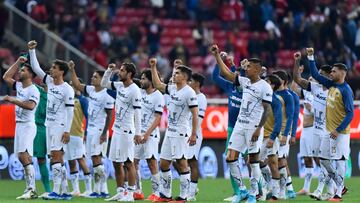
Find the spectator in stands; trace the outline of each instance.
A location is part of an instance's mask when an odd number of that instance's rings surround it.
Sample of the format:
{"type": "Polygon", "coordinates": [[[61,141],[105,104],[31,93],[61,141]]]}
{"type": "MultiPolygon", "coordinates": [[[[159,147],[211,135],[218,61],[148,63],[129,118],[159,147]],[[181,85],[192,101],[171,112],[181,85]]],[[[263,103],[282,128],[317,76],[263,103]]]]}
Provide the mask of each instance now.
{"type": "Polygon", "coordinates": [[[262,40],[260,38],[259,32],[254,32],[252,36],[251,34],[249,41],[248,42],[248,52],[250,56],[250,57],[261,58],[261,54],[263,46],[262,40]]]}
{"type": "Polygon", "coordinates": [[[284,48],[287,49],[292,49],[293,47],[293,42],[295,38],[294,36],[296,28],[294,24],[294,20],[293,13],[290,11],[289,10],[287,17],[286,16],[283,20],[283,25],[282,30],[284,41],[284,48]]]}
{"type": "Polygon", "coordinates": [[[271,21],[275,20],[274,19],[274,10],[273,5],[272,5],[270,0],[264,0],[266,1],[262,2],[260,6],[262,11],[262,17],[263,23],[265,23],[270,20],[271,21]]]}
{"type": "Polygon", "coordinates": [[[99,47],[100,47],[101,43],[100,39],[94,25],[91,23],[89,23],[87,28],[82,35],[82,40],[81,42],[83,50],[85,53],[89,54],[94,50],[99,47]]]}
{"type": "MultiPolygon", "coordinates": [[[[111,42],[111,38],[107,25],[102,25],[100,30],[98,31],[98,35],[101,43],[103,47],[108,48],[106,47],[110,46],[111,42]]],[[[105,65],[104,67],[106,67],[105,65]]]]}
{"type": "Polygon", "coordinates": [[[327,41],[326,44],[325,49],[323,51],[323,55],[325,59],[328,64],[334,64],[337,60],[336,58],[338,57],[339,53],[333,46],[333,43],[331,41],[327,41]]]}
{"type": "Polygon", "coordinates": [[[213,31],[208,28],[206,22],[202,22],[197,25],[197,27],[193,30],[192,35],[193,39],[194,38],[198,48],[199,48],[199,54],[202,56],[206,56],[208,52],[208,48],[213,42],[213,31]]]}
{"type": "Polygon", "coordinates": [[[0,0],[0,44],[1,46],[2,42],[5,32],[5,27],[7,23],[8,19],[8,11],[5,6],[4,4],[4,0],[0,0]]]}
{"type": "Polygon", "coordinates": [[[357,28],[355,40],[355,52],[358,58],[360,58],[360,20],[358,20],[357,24],[357,28]]]}
{"type": "Polygon", "coordinates": [[[142,46],[139,46],[136,52],[132,54],[131,59],[134,64],[135,62],[136,67],[142,69],[146,67],[148,67],[148,63],[149,57],[145,51],[142,46]]]}
{"type": "Polygon", "coordinates": [[[199,0],[199,3],[196,5],[198,5],[196,9],[196,17],[197,21],[207,21],[214,20],[214,19],[216,15],[216,4],[214,0],[199,0]]]}
{"type": "Polygon", "coordinates": [[[248,17],[249,19],[249,23],[251,31],[262,31],[264,28],[264,24],[262,20],[263,19],[262,14],[262,10],[258,1],[259,0],[250,0],[249,3],[247,10],[248,17]]]}
{"type": "Polygon", "coordinates": [[[266,60],[267,64],[264,64],[268,67],[272,67],[276,65],[276,54],[279,48],[279,40],[276,36],[273,30],[271,30],[267,33],[269,34],[267,39],[264,41],[263,48],[266,54],[266,60]]]}
{"type": "Polygon", "coordinates": [[[134,45],[135,49],[137,49],[139,43],[141,42],[142,38],[142,33],[140,29],[141,24],[140,26],[138,23],[133,22],[128,29],[129,36],[132,41],[134,45]]]}
{"type": "Polygon", "coordinates": [[[33,19],[40,23],[44,24],[47,23],[48,18],[48,14],[49,15],[45,6],[42,0],[38,0],[36,4],[32,7],[30,15],[33,19]]]}
{"type": "Polygon", "coordinates": [[[146,30],[147,36],[147,40],[149,47],[150,51],[150,55],[152,55],[156,53],[158,51],[160,43],[160,39],[162,31],[162,27],[160,26],[159,21],[158,19],[155,19],[151,16],[149,16],[149,17],[145,19],[144,26],[146,30]]]}
{"type": "Polygon", "coordinates": [[[189,62],[189,58],[190,58],[188,49],[185,47],[181,38],[176,38],[175,41],[175,43],[173,47],[170,51],[168,56],[170,61],[170,63],[174,63],[172,62],[176,59],[181,59],[184,64],[188,64],[189,62]]]}

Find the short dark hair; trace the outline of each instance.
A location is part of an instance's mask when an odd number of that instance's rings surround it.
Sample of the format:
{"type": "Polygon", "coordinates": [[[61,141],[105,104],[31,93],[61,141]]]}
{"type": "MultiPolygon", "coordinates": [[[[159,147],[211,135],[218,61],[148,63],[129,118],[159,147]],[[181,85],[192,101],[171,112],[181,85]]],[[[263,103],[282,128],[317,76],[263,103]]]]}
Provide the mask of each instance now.
{"type": "Polygon", "coordinates": [[[141,76],[144,75],[145,75],[146,78],[150,81],[152,81],[152,77],[151,70],[150,69],[146,69],[141,72],[141,76]]]}
{"type": "Polygon", "coordinates": [[[293,81],[292,73],[291,75],[290,72],[286,72],[288,77],[288,84],[291,84],[293,81]]]}
{"type": "Polygon", "coordinates": [[[105,72],[106,71],[96,70],[95,73],[98,73],[102,78],[103,76],[105,72]]]}
{"type": "Polygon", "coordinates": [[[187,80],[189,81],[191,79],[192,71],[190,68],[184,65],[181,65],[177,66],[177,69],[181,70],[179,71],[186,74],[187,76],[187,80]]]}
{"type": "Polygon", "coordinates": [[[65,76],[67,73],[69,69],[68,66],[67,62],[66,62],[62,60],[56,59],[54,62],[54,64],[58,66],[60,70],[64,71],[63,72],[63,76],[65,76]]]}
{"type": "Polygon", "coordinates": [[[337,67],[338,69],[343,70],[346,72],[348,71],[348,69],[346,65],[342,63],[336,63],[332,65],[334,66],[332,67],[337,67]]]}
{"type": "Polygon", "coordinates": [[[280,77],[274,74],[272,74],[267,76],[266,75],[265,80],[267,79],[272,83],[270,84],[274,85],[274,91],[279,90],[277,89],[281,86],[281,82],[280,77]]]}
{"type": "Polygon", "coordinates": [[[203,86],[205,78],[206,77],[199,73],[193,73],[192,75],[192,79],[198,82],[199,82],[201,88],[203,86]]]}
{"type": "Polygon", "coordinates": [[[323,65],[318,69],[321,70],[329,74],[331,73],[332,67],[329,65],[323,65]]]}
{"type": "Polygon", "coordinates": [[[32,74],[32,78],[35,78],[36,76],[36,74],[33,70],[30,64],[28,63],[24,63],[23,62],[22,67],[27,67],[28,71],[32,74]]]}
{"type": "Polygon", "coordinates": [[[261,68],[262,64],[262,61],[258,58],[251,58],[249,59],[248,60],[248,61],[256,64],[260,66],[261,68]]]}
{"type": "Polygon", "coordinates": [[[123,65],[125,69],[128,73],[131,73],[131,79],[133,79],[136,73],[136,67],[134,63],[130,63],[124,62],[126,63],[122,63],[122,67],[123,65]]]}
{"type": "Polygon", "coordinates": [[[140,79],[136,78],[133,78],[133,82],[140,88],[141,86],[140,79]]]}
{"type": "Polygon", "coordinates": [[[279,70],[272,73],[272,74],[276,75],[282,80],[286,82],[284,83],[287,83],[289,78],[288,79],[288,75],[286,71],[282,70],[279,70]]]}

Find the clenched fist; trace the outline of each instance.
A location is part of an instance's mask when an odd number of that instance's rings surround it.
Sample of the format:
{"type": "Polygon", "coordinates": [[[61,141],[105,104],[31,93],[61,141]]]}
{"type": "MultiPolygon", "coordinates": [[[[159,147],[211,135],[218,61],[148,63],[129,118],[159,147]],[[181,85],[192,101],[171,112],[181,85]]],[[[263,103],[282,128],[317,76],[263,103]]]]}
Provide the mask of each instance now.
{"type": "Polygon", "coordinates": [[[183,63],[181,59],[175,59],[174,62],[173,66],[176,68],[177,67],[180,65],[184,64],[183,63]]]}
{"type": "Polygon", "coordinates": [[[215,54],[219,52],[219,49],[217,45],[215,44],[211,46],[210,51],[213,53],[211,54],[215,54]]]}
{"type": "Polygon", "coordinates": [[[28,42],[28,47],[31,51],[31,49],[35,49],[37,45],[37,42],[34,40],[32,40],[28,42]]]}
{"type": "Polygon", "coordinates": [[[307,55],[310,56],[314,55],[314,50],[311,46],[310,48],[306,48],[307,55]]]}
{"type": "Polygon", "coordinates": [[[157,62],[157,59],[155,58],[151,58],[149,61],[150,66],[153,66],[151,67],[156,66],[157,62]]]}
{"type": "Polygon", "coordinates": [[[297,51],[299,52],[294,53],[294,59],[296,60],[300,60],[301,58],[301,52],[297,51]]]}
{"type": "Polygon", "coordinates": [[[115,63],[111,63],[108,65],[108,70],[109,68],[112,72],[116,67],[116,64],[115,63]]]}
{"type": "Polygon", "coordinates": [[[75,64],[71,59],[68,63],[69,70],[72,71],[74,70],[75,64]]]}

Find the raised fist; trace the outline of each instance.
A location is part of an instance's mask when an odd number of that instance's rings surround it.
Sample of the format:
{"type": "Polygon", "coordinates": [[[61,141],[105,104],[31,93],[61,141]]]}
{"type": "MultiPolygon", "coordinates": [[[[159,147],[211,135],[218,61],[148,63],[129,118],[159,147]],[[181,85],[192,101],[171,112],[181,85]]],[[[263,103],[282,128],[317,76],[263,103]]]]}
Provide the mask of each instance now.
{"type": "Polygon", "coordinates": [[[25,63],[27,60],[27,58],[23,56],[21,56],[18,58],[18,62],[23,63],[25,63]]]}
{"type": "Polygon", "coordinates": [[[301,52],[297,51],[299,52],[294,53],[294,59],[296,60],[300,60],[301,58],[301,52]]]}
{"type": "Polygon", "coordinates": [[[116,67],[116,64],[115,63],[111,63],[108,65],[108,70],[109,68],[112,72],[116,67]]]}
{"type": "Polygon", "coordinates": [[[217,45],[215,44],[211,46],[210,51],[213,53],[211,54],[215,54],[219,52],[219,49],[217,45]]]}
{"type": "Polygon", "coordinates": [[[149,61],[150,66],[156,66],[157,62],[157,59],[155,58],[151,58],[149,61]]]}
{"type": "Polygon", "coordinates": [[[246,67],[249,63],[247,59],[244,59],[240,62],[241,66],[242,67],[246,67]]]}
{"type": "Polygon", "coordinates": [[[310,48],[306,48],[307,55],[309,56],[314,55],[314,50],[311,46],[310,48]]]}
{"type": "Polygon", "coordinates": [[[37,45],[37,42],[34,40],[32,40],[28,42],[28,48],[31,49],[35,49],[37,45]]]}
{"type": "Polygon", "coordinates": [[[71,71],[74,70],[75,64],[71,59],[68,63],[68,66],[71,71]]]}

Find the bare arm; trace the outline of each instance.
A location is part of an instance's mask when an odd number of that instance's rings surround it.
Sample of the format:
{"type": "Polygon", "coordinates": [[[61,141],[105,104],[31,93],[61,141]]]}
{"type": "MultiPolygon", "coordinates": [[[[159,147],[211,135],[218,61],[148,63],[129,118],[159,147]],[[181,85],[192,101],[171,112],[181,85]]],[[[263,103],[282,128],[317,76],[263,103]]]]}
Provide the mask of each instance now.
{"type": "Polygon", "coordinates": [[[144,135],[144,137],[142,141],[141,142],[141,143],[145,143],[148,139],[151,134],[159,125],[161,121],[161,116],[163,115],[159,113],[155,113],[155,118],[153,122],[149,128],[147,130],[144,135]]]}
{"type": "Polygon", "coordinates": [[[156,66],[157,62],[158,61],[154,58],[152,58],[149,60],[150,68],[151,66],[152,81],[154,85],[154,87],[163,93],[167,92],[166,91],[166,85],[163,83],[161,81],[158,74],[156,66]]]}
{"type": "Polygon", "coordinates": [[[80,82],[76,74],[75,67],[75,65],[73,61],[71,61],[73,60],[69,61],[68,65],[70,72],[71,76],[71,80],[75,89],[79,91],[84,92],[85,85],[80,83],[80,82]]]}
{"type": "Polygon", "coordinates": [[[107,115],[105,124],[102,134],[100,138],[100,144],[106,141],[107,137],[107,132],[109,128],[111,122],[112,116],[112,109],[105,109],[107,115]]]}
{"type": "Polygon", "coordinates": [[[211,51],[214,56],[216,60],[218,65],[219,65],[221,75],[227,80],[233,82],[235,82],[236,74],[235,74],[229,70],[225,63],[223,61],[219,53],[219,49],[216,44],[211,47],[211,51]]]}
{"type": "Polygon", "coordinates": [[[263,107],[264,109],[261,119],[257,128],[261,129],[264,125],[269,114],[269,111],[271,107],[271,104],[267,102],[262,102],[263,107]]]}
{"type": "Polygon", "coordinates": [[[12,65],[10,67],[5,73],[3,76],[4,81],[8,84],[9,87],[12,87],[16,81],[13,78],[13,77],[15,74],[20,64],[21,63],[26,62],[27,59],[24,57],[19,57],[16,62],[12,65]]]}
{"type": "Polygon", "coordinates": [[[21,101],[7,95],[6,95],[3,100],[9,102],[18,106],[24,109],[31,110],[33,110],[35,108],[36,104],[35,102],[31,100],[25,101],[21,101]]]}
{"type": "Polygon", "coordinates": [[[300,67],[300,60],[301,56],[300,52],[296,52],[294,55],[295,62],[294,65],[293,77],[295,82],[302,88],[306,90],[308,87],[310,83],[308,80],[302,78],[301,75],[301,71],[299,71],[300,67]]]}
{"type": "Polygon", "coordinates": [[[196,133],[198,125],[198,107],[196,106],[197,107],[193,107],[190,109],[192,116],[192,132],[188,142],[191,146],[196,144],[196,133]]]}

